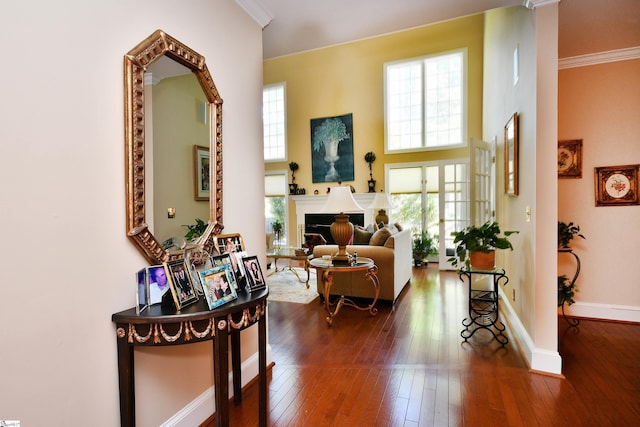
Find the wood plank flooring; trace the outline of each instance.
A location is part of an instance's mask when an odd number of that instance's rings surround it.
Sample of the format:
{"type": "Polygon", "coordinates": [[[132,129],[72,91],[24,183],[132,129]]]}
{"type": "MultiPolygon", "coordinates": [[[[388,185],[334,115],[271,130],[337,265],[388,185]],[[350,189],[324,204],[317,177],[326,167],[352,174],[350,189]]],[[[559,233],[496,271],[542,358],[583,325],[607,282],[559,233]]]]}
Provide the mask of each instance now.
{"type": "MultiPolygon", "coordinates": [[[[269,374],[269,425],[274,427],[297,426],[569,426],[634,426],[640,418],[640,325],[613,323],[583,320],[578,329],[568,327],[563,318],[559,319],[560,352],[563,357],[565,378],[531,373],[520,355],[508,326],[506,333],[511,342],[503,348],[491,339],[491,335],[481,330],[466,343],[460,338],[461,322],[466,315],[468,292],[453,272],[437,272],[437,266],[414,269],[413,280],[394,307],[380,306],[376,316],[347,307],[343,307],[330,328],[325,321],[326,314],[318,300],[308,305],[269,301],[269,338],[275,364],[269,374]]],[[[231,426],[257,426],[257,388],[254,383],[245,389],[241,406],[231,405],[231,426]]],[[[213,417],[202,426],[214,426],[213,417]]]]}

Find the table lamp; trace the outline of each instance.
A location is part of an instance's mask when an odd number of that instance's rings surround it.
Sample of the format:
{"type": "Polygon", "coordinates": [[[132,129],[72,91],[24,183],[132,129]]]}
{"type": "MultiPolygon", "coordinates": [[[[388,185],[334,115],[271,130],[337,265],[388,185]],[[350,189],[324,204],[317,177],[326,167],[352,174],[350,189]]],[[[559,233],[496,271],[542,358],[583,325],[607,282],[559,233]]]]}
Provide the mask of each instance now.
{"type": "Polygon", "coordinates": [[[340,186],[331,188],[328,199],[322,210],[324,212],[330,213],[339,212],[335,217],[335,221],[331,224],[330,229],[331,235],[338,247],[338,253],[332,257],[333,262],[339,264],[350,263],[352,256],[346,252],[346,247],[353,235],[354,228],[353,224],[349,221],[349,216],[344,212],[354,212],[363,211],[363,208],[357,203],[353,197],[349,186],[340,186]]]}
{"type": "Polygon", "coordinates": [[[378,224],[382,223],[387,225],[389,222],[389,218],[385,209],[388,209],[392,207],[387,193],[383,192],[378,192],[375,196],[369,208],[374,210],[379,209],[378,214],[375,218],[375,223],[378,224]]]}

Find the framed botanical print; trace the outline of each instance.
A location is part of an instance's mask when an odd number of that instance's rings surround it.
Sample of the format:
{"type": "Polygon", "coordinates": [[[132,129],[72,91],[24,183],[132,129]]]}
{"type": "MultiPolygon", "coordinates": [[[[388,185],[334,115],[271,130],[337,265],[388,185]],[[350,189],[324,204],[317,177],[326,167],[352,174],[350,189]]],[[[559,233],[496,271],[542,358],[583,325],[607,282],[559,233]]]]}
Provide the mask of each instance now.
{"type": "Polygon", "coordinates": [[[640,204],[638,192],[638,172],[640,165],[630,165],[606,167],[597,167],[594,169],[595,183],[595,192],[596,206],[609,206],[636,205],[640,204]]]}
{"type": "Polygon", "coordinates": [[[558,141],[558,178],[582,178],[582,139],[577,140],[568,140],[558,141]]]}
{"type": "Polygon", "coordinates": [[[197,201],[208,201],[210,198],[210,155],[208,147],[194,145],[193,149],[194,151],[194,199],[197,201]]]}
{"type": "Polygon", "coordinates": [[[518,196],[518,146],[519,142],[518,139],[519,127],[518,122],[519,118],[518,113],[514,113],[509,119],[504,129],[504,180],[505,194],[512,196],[518,196]]]}

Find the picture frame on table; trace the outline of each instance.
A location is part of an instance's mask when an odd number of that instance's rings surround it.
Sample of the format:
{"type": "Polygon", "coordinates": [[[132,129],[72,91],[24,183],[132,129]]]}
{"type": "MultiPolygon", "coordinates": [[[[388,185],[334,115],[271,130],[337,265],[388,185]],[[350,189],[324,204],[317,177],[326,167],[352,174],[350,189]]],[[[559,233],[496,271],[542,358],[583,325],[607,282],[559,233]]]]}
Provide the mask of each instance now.
{"type": "Polygon", "coordinates": [[[245,250],[245,246],[241,235],[237,233],[231,234],[219,234],[214,237],[214,244],[216,248],[220,254],[235,252],[241,252],[245,250]]]}
{"type": "Polygon", "coordinates": [[[639,164],[604,167],[594,167],[595,189],[595,203],[597,207],[608,206],[615,206],[636,205],[640,204],[640,200],[638,192],[639,182],[638,173],[640,166],[639,164]]]}
{"type": "Polygon", "coordinates": [[[237,293],[235,288],[232,283],[234,279],[233,274],[230,270],[228,265],[222,265],[207,270],[201,271],[200,275],[204,290],[204,294],[208,304],[209,309],[212,310],[233,300],[237,299],[237,293]]]}
{"type": "Polygon", "coordinates": [[[158,304],[162,302],[162,298],[167,292],[171,293],[169,278],[166,272],[164,265],[154,265],[146,268],[149,288],[149,301],[150,305],[158,304]]]}
{"type": "Polygon", "coordinates": [[[519,166],[518,162],[519,130],[519,117],[518,113],[514,113],[509,119],[504,128],[504,190],[506,195],[511,196],[517,196],[519,192],[518,183],[518,172],[519,166]]]}
{"type": "Polygon", "coordinates": [[[149,307],[149,285],[146,267],[137,272],[136,277],[137,284],[136,299],[136,314],[139,314],[149,307]]]}
{"type": "Polygon", "coordinates": [[[197,201],[208,201],[210,198],[210,155],[209,148],[205,146],[194,145],[193,150],[194,172],[194,199],[197,201]]]}
{"type": "MultiPolygon", "coordinates": [[[[232,286],[237,290],[239,289],[239,281],[241,276],[240,271],[237,267],[237,261],[234,263],[235,257],[233,254],[225,253],[227,254],[223,254],[211,257],[211,268],[223,267],[227,267],[231,273],[232,286]]],[[[205,285],[203,281],[203,289],[205,285]]]]}
{"type": "Polygon", "coordinates": [[[178,259],[169,261],[164,264],[175,306],[178,311],[185,307],[198,301],[198,297],[186,264],[185,263],[184,259],[178,259]]]}
{"type": "Polygon", "coordinates": [[[247,284],[250,292],[261,290],[266,288],[266,282],[259,262],[257,256],[248,256],[242,258],[242,263],[246,272],[245,275],[247,279],[247,284]]]}
{"type": "Polygon", "coordinates": [[[580,138],[575,140],[564,140],[558,141],[558,178],[582,178],[582,148],[583,142],[580,138]]]}

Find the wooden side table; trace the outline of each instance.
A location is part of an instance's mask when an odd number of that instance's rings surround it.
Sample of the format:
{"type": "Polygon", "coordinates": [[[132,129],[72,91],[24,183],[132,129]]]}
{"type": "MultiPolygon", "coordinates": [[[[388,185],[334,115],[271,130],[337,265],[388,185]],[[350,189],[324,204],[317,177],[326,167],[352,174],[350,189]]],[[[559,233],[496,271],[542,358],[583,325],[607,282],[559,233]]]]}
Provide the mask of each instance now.
{"type": "Polygon", "coordinates": [[[377,267],[372,259],[358,256],[356,262],[352,265],[333,264],[330,258],[314,258],[309,261],[310,267],[317,269],[322,276],[324,285],[323,293],[325,309],[329,315],[326,319],[329,325],[332,325],[334,317],[336,316],[343,305],[351,306],[359,310],[368,310],[372,316],[377,314],[377,309],[375,307],[379,294],[379,280],[377,276],[377,267]],[[362,271],[374,287],[375,293],[374,298],[370,305],[363,307],[342,295],[336,301],[330,302],[330,293],[333,282],[333,277],[334,273],[340,273],[355,272],[362,271]],[[335,310],[331,308],[335,306],[335,310]]]}
{"type": "Polygon", "coordinates": [[[140,314],[136,314],[136,309],[132,308],[112,315],[112,320],[116,325],[120,398],[121,427],[135,426],[134,346],[157,346],[180,345],[213,340],[213,363],[216,413],[215,426],[229,426],[228,380],[229,336],[231,340],[231,352],[234,394],[234,401],[237,405],[242,401],[241,387],[240,331],[254,324],[258,324],[259,392],[259,426],[266,427],[267,418],[266,317],[268,289],[249,294],[244,292],[239,294],[237,299],[214,310],[209,310],[203,298],[195,304],[189,306],[178,312],[174,310],[164,311],[160,304],[151,306],[140,314]]]}

